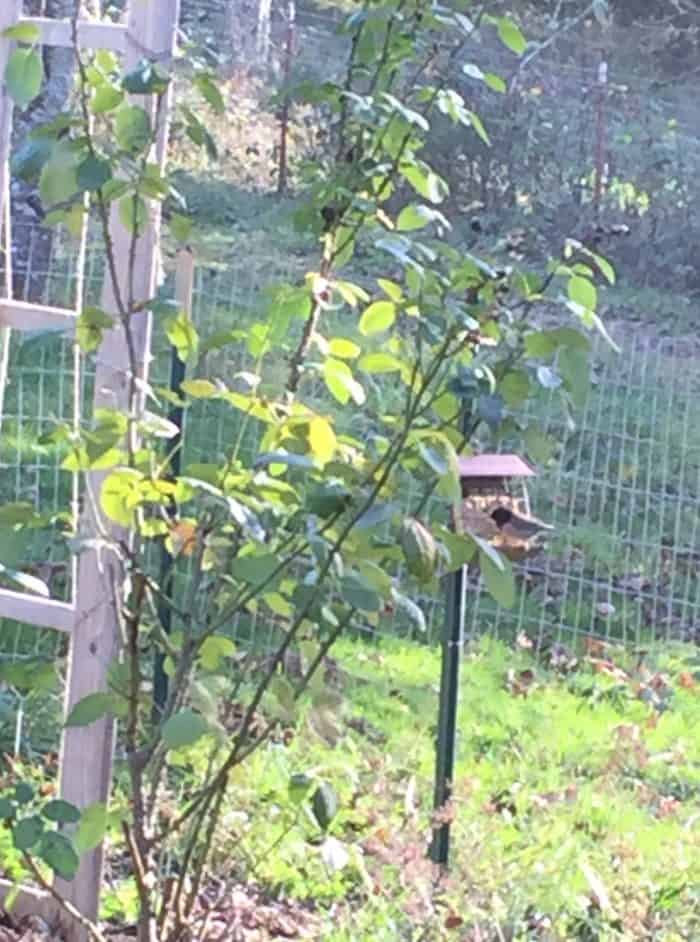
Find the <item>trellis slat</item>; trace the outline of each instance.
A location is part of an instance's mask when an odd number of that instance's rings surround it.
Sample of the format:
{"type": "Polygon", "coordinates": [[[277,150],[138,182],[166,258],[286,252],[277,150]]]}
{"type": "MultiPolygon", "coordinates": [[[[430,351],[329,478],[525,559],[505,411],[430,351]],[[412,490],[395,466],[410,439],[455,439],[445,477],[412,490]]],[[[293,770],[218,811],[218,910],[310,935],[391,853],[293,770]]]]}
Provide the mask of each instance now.
{"type": "MultiPolygon", "coordinates": [[[[78,23],[78,42],[81,48],[92,49],[104,49],[118,53],[123,53],[126,48],[126,27],[122,24],[104,23],[87,21],[83,20],[78,23]]],[[[20,18],[19,24],[34,26],[39,30],[39,43],[46,46],[63,47],[73,48],[72,25],[69,20],[56,20],[44,17],[36,17],[28,16],[20,18]]]]}
{"type": "Polygon", "coordinates": [[[70,331],[75,328],[77,316],[74,310],[36,304],[4,298],[0,298],[0,327],[6,327],[21,331],[38,331],[49,330],[70,331]]]}
{"type": "Polygon", "coordinates": [[[0,618],[8,618],[23,623],[68,633],[72,632],[75,619],[75,610],[71,604],[14,591],[0,588],[0,618]]]}

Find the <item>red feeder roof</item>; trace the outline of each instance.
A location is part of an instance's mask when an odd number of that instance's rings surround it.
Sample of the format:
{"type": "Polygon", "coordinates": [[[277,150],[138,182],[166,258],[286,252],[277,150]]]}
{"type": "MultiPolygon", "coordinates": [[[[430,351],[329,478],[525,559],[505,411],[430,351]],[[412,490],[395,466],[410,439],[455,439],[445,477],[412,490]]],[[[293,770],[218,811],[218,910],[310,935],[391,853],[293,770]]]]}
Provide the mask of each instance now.
{"type": "Polygon", "coordinates": [[[536,475],[535,470],[524,460],[517,455],[509,454],[484,454],[475,456],[458,458],[458,469],[461,478],[489,478],[532,477],[536,475]]]}

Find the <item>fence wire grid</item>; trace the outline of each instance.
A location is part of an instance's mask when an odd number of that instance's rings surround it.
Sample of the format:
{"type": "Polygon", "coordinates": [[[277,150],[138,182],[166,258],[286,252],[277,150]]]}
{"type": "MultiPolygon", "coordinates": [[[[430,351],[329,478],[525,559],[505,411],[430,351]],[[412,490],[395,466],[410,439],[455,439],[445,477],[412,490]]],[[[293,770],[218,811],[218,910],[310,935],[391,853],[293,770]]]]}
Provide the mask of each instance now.
{"type": "MultiPolygon", "coordinates": [[[[501,609],[489,598],[476,572],[468,576],[466,638],[475,639],[486,635],[512,641],[522,632],[538,647],[561,645],[574,648],[585,635],[639,645],[655,640],[700,642],[700,345],[693,335],[670,334],[620,323],[611,328],[622,350],[617,355],[602,342],[594,342],[592,389],[573,426],[564,418],[555,392],[544,394],[531,407],[530,419],[550,438],[555,454],[529,489],[534,512],[557,528],[545,548],[518,569],[518,598],[512,610],[501,609]]],[[[68,510],[71,484],[58,452],[41,444],[41,436],[72,415],[72,353],[69,339],[56,335],[12,335],[10,370],[0,442],[0,502],[29,501],[42,512],[68,510]]],[[[193,320],[203,337],[236,322],[243,312],[254,312],[265,284],[296,281],[303,270],[302,260],[277,253],[273,244],[251,264],[243,239],[226,265],[196,271],[193,320]]],[[[0,750],[16,748],[31,755],[57,746],[60,690],[23,699],[10,684],[0,682],[0,750]]],[[[188,411],[185,429],[184,461],[213,460],[224,455],[241,427],[235,413],[214,402],[200,401],[188,411]]],[[[3,530],[1,558],[6,564],[33,568],[50,581],[56,596],[69,594],[63,550],[43,533],[15,534],[3,530]]],[[[18,664],[37,656],[65,660],[68,641],[58,633],[2,620],[0,624],[0,662],[18,664]]],[[[385,615],[378,630],[367,625],[359,631],[373,643],[390,636],[415,644],[437,645],[445,617],[445,600],[440,593],[416,598],[425,616],[426,632],[419,635],[396,615],[385,615]]],[[[24,279],[27,286],[43,281],[44,302],[70,306],[75,291],[70,247],[54,238],[46,270],[24,279]]],[[[284,627],[271,615],[261,613],[229,628],[245,645],[253,636],[260,649],[270,648],[284,627]]],[[[241,353],[230,347],[206,365],[208,376],[232,376],[242,365],[241,353]]],[[[103,267],[99,250],[89,252],[86,283],[87,303],[99,301],[103,267]]],[[[166,382],[169,352],[163,336],[156,334],[153,373],[156,384],[166,382]]],[[[82,378],[86,417],[93,394],[89,362],[82,378]]],[[[402,496],[409,512],[419,495],[408,493],[402,496]]],[[[352,658],[349,674],[357,671],[357,658],[352,658]]]]}

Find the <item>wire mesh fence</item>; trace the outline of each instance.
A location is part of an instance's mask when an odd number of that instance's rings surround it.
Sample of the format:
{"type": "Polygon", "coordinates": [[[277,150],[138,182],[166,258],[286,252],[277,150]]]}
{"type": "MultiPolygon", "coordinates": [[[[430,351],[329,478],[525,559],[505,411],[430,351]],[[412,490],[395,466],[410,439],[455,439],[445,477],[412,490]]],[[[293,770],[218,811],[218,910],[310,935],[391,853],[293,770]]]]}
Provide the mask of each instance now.
{"type": "MultiPolygon", "coordinates": [[[[518,568],[518,599],[510,611],[498,607],[483,588],[477,571],[468,573],[466,638],[492,636],[511,642],[523,633],[539,648],[559,646],[573,650],[587,636],[641,645],[658,640],[700,641],[700,346],[693,335],[662,336],[621,323],[611,328],[623,352],[615,354],[603,342],[594,344],[592,387],[585,406],[572,424],[561,411],[556,391],[541,395],[530,408],[530,415],[551,445],[552,455],[529,490],[534,513],[556,526],[545,548],[518,568]]],[[[71,476],[61,468],[62,451],[44,444],[41,437],[72,414],[72,357],[70,340],[56,335],[13,336],[0,444],[0,496],[2,502],[28,501],[41,511],[69,512],[71,476]]],[[[264,286],[298,280],[304,268],[298,257],[280,255],[271,240],[268,251],[251,261],[242,240],[230,265],[197,269],[193,308],[194,323],[204,337],[220,329],[253,323],[264,286]]],[[[57,746],[61,689],[40,691],[25,701],[7,679],[0,686],[0,748],[33,753],[57,746]]],[[[183,463],[222,458],[241,432],[240,415],[212,400],[196,402],[186,413],[183,463]]],[[[3,530],[2,558],[16,565],[34,567],[50,581],[55,595],[69,593],[65,552],[45,531],[12,533],[3,530]]],[[[355,636],[375,645],[394,637],[408,644],[436,645],[442,634],[446,603],[440,591],[415,597],[423,612],[426,629],[420,634],[396,612],[386,611],[377,624],[357,624],[355,636]]],[[[64,663],[67,641],[57,633],[5,621],[0,622],[0,662],[20,665],[44,659],[64,663]]],[[[72,297],[70,246],[56,238],[43,280],[43,301],[67,305],[72,297]]],[[[263,608],[229,626],[232,635],[265,653],[284,632],[283,620],[263,608]]],[[[235,344],[206,362],[207,376],[231,379],[246,361],[235,344]]],[[[98,301],[103,267],[97,247],[88,254],[87,297],[98,301]]],[[[154,350],[153,378],[156,386],[167,383],[168,346],[158,330],[154,350]]],[[[345,646],[336,663],[351,682],[362,682],[362,658],[345,646]]],[[[83,376],[83,395],[89,416],[91,370],[89,362],[83,376]]],[[[403,510],[412,511],[419,494],[402,493],[403,510]]],[[[351,432],[362,434],[362,415],[356,415],[351,432]]],[[[437,501],[426,510],[428,516],[444,511],[437,501]]],[[[248,442],[251,452],[258,446],[254,431],[248,442]]]]}

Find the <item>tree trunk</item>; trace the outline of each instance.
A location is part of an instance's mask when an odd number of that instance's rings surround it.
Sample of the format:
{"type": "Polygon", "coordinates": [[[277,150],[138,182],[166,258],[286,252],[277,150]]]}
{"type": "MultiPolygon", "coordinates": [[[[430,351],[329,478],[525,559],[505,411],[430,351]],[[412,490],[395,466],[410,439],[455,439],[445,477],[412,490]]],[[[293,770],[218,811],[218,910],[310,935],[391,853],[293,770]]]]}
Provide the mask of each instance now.
{"type": "Polygon", "coordinates": [[[267,68],[270,46],[271,0],[231,0],[229,10],[229,21],[228,26],[234,67],[240,72],[264,73],[267,68]]]}

